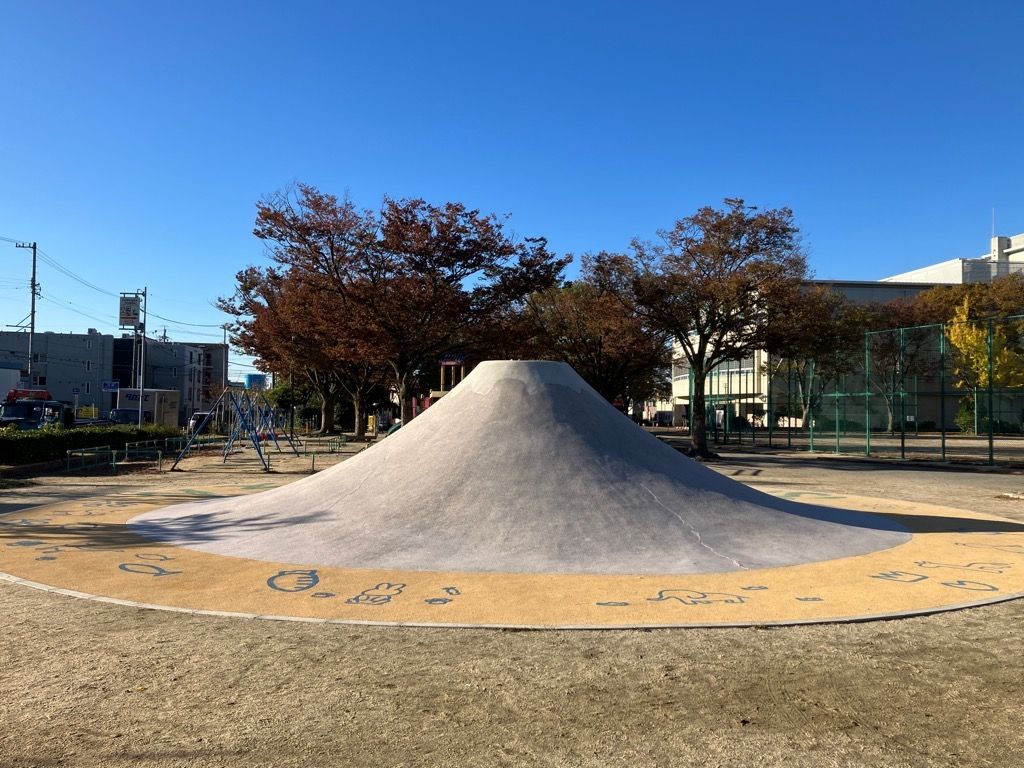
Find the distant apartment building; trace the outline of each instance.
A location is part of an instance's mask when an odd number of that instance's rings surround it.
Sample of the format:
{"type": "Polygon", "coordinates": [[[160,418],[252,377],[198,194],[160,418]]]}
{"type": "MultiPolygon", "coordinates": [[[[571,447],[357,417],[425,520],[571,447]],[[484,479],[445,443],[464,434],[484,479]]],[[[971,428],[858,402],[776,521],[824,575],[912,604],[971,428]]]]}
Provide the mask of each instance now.
{"type": "Polygon", "coordinates": [[[76,397],[80,406],[94,406],[103,411],[109,410],[108,396],[103,393],[102,382],[109,379],[113,362],[113,337],[90,328],[85,334],[72,334],[45,332],[35,334],[32,347],[31,377],[29,377],[28,334],[23,332],[0,332],[0,361],[19,365],[21,386],[45,387],[55,399],[74,404],[76,397]]]}
{"type": "MultiPolygon", "coordinates": [[[[142,363],[142,341],[128,333],[119,338],[90,329],[84,334],[37,332],[34,337],[30,378],[28,362],[28,334],[24,332],[0,332],[0,366],[8,368],[15,364],[20,372],[19,385],[45,387],[55,399],[85,407],[94,406],[104,415],[116,404],[116,393],[104,391],[103,382],[115,380],[122,387],[137,387],[139,367],[142,363]]],[[[187,343],[155,340],[147,338],[145,342],[145,370],[144,383],[146,388],[179,390],[181,397],[180,425],[184,425],[193,412],[208,410],[227,384],[227,348],[225,344],[187,343]]]]}
{"type": "MultiPolygon", "coordinates": [[[[225,344],[186,343],[145,339],[145,387],[157,389],[176,389],[181,393],[182,425],[195,411],[208,411],[226,386],[227,350],[225,344]]],[[[139,367],[142,359],[140,341],[130,334],[114,340],[114,359],[112,375],[123,387],[136,386],[139,367]]]]}

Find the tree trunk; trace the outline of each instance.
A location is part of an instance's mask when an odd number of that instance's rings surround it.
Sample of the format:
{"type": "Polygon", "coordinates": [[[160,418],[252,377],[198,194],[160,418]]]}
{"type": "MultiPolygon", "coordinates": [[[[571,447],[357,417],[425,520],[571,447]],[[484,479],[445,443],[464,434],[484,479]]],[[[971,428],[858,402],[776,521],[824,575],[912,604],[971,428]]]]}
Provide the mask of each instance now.
{"type": "Polygon", "coordinates": [[[334,418],[335,406],[335,394],[325,389],[320,392],[322,400],[321,419],[321,427],[318,433],[323,435],[335,432],[335,422],[334,418]]]}
{"type": "Polygon", "coordinates": [[[691,376],[693,380],[693,399],[691,405],[690,434],[691,444],[688,455],[698,458],[712,458],[716,456],[708,449],[706,432],[707,424],[707,417],[705,393],[705,377],[703,369],[699,370],[691,366],[691,376]]]}
{"type": "Polygon", "coordinates": [[[400,415],[401,423],[403,427],[407,424],[411,417],[411,411],[408,391],[409,387],[410,372],[397,366],[392,363],[392,367],[395,375],[395,386],[399,400],[400,415]]]}
{"type": "Polygon", "coordinates": [[[886,406],[887,416],[887,424],[886,429],[892,436],[895,432],[895,424],[894,415],[895,405],[892,398],[888,396],[883,398],[886,406]]]}
{"type": "Polygon", "coordinates": [[[361,439],[365,437],[366,431],[363,412],[363,398],[360,394],[352,397],[352,401],[354,416],[354,435],[355,439],[361,439]]]}
{"type": "Polygon", "coordinates": [[[796,380],[797,386],[797,394],[801,409],[801,425],[806,428],[809,423],[808,419],[810,410],[810,397],[805,388],[804,381],[802,376],[798,376],[796,380]]]}

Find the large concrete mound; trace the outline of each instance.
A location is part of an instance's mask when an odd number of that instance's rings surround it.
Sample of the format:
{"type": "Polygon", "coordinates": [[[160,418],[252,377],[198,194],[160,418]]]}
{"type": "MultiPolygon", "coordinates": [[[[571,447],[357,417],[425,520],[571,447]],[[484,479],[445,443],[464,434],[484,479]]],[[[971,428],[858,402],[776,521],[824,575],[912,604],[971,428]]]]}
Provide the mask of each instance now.
{"type": "Polygon", "coordinates": [[[214,553],[269,561],[344,567],[460,571],[645,574],[717,572],[824,561],[894,547],[910,539],[904,528],[870,514],[811,506],[774,498],[724,477],[669,448],[614,409],[564,363],[493,361],[482,363],[448,395],[401,430],[353,458],[309,478],[261,494],[170,506],[134,518],[130,524],[142,535],[214,553]]]}

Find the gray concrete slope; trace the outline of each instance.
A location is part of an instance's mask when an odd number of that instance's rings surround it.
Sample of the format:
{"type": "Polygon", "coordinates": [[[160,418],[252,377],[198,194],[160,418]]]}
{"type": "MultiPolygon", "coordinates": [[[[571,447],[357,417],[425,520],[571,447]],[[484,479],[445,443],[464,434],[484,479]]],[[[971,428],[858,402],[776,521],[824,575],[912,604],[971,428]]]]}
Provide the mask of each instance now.
{"type": "Polygon", "coordinates": [[[613,408],[563,363],[532,361],[483,362],[452,392],[396,433],[353,458],[309,478],[258,495],[174,505],[135,518],[131,524],[141,534],[206,551],[270,561],[332,566],[460,571],[596,573],[685,573],[726,571],[828,560],[896,546],[910,538],[903,528],[871,515],[799,504],[771,497],[720,475],[664,445],[613,408]]]}

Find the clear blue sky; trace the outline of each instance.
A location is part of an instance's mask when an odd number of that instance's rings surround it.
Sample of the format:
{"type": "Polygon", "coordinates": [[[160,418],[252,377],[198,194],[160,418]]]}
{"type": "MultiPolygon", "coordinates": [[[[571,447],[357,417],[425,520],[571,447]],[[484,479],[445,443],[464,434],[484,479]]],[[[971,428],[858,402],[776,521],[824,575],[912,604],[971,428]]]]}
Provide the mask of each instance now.
{"type": "MultiPolygon", "coordinates": [[[[148,285],[152,312],[177,321],[216,325],[227,319],[211,306],[217,296],[231,293],[236,270],[266,260],[262,244],[250,235],[258,198],[300,180],[373,207],[385,195],[461,201],[486,211],[509,214],[518,235],[545,235],[557,253],[626,249],[633,236],[647,237],[703,205],[738,196],[761,207],[793,207],[816,276],[871,280],[948,258],[976,256],[988,251],[993,207],[1000,234],[1024,233],[1024,61],[1017,43],[1024,21],[1021,2],[589,2],[441,3],[245,2],[0,2],[0,98],[0,236],[36,241],[50,259],[112,294],[148,285]]],[[[116,332],[116,300],[40,263],[39,330],[116,332]]],[[[0,240],[0,324],[15,324],[28,314],[29,253],[0,240]]],[[[219,340],[218,329],[167,324],[171,338],[219,340]]]]}

